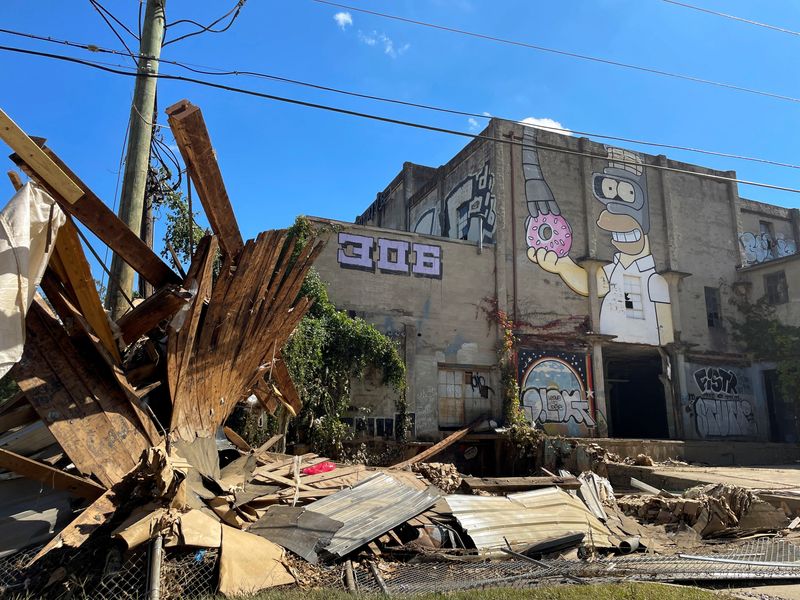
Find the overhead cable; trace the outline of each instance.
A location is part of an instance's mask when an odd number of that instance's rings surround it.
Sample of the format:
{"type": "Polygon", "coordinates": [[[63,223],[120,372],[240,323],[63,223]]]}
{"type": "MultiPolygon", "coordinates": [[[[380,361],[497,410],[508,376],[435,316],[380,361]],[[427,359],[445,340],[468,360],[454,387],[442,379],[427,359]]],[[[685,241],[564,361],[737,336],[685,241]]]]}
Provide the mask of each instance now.
{"type": "MultiPolygon", "coordinates": [[[[160,58],[150,58],[164,64],[173,65],[195,73],[214,76],[249,76],[348,96],[443,113],[482,119],[496,118],[524,125],[529,124],[524,121],[499,116],[461,110],[369,94],[288,78],[267,73],[244,70],[231,70],[160,58]]],[[[548,126],[547,129],[563,133],[580,135],[641,145],[682,151],[766,164],[785,168],[800,169],[800,164],[796,164],[763,158],[665,143],[558,127],[548,126]]],[[[77,42],[0,28],[2,33],[84,49],[96,53],[105,53],[121,56],[129,56],[125,52],[77,42]]]]}
{"type": "Polygon", "coordinates": [[[785,28],[733,15],[686,3],[675,0],[661,0],[667,3],[729,19],[745,23],[796,36],[800,36],[800,32],[785,28]]]}
{"type": "Polygon", "coordinates": [[[408,18],[344,4],[327,0],[310,0],[313,2],[362,13],[434,29],[468,36],[494,42],[565,56],[572,58],[624,68],[697,83],[793,102],[800,102],[800,98],[738,85],[663,70],[590,55],[552,48],[521,41],[504,38],[408,18]]]}
{"type": "MultiPolygon", "coordinates": [[[[184,76],[158,73],[133,73],[122,68],[113,68],[75,57],[0,45],[0,51],[4,51],[43,57],[76,64],[119,75],[130,77],[142,76],[165,80],[180,81],[239,94],[346,115],[427,131],[442,133],[475,140],[481,140],[527,148],[536,148],[540,150],[601,160],[606,161],[608,156],[548,145],[524,143],[513,139],[498,138],[490,135],[476,134],[420,123],[404,120],[291,98],[284,97],[239,87],[184,76]]],[[[723,175],[708,173],[656,164],[644,163],[643,167],[655,170],[685,174],[707,179],[795,193],[800,193],[800,189],[773,184],[740,179],[723,175]]],[[[642,165],[623,159],[618,159],[617,163],[642,165]]]]}

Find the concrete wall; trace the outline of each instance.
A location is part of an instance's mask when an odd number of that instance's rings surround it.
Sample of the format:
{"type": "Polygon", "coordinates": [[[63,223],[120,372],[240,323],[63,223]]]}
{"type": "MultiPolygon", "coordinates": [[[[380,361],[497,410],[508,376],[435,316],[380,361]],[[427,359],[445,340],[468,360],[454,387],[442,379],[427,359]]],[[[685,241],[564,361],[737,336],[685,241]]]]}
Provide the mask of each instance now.
{"type": "Polygon", "coordinates": [[[760,371],[753,366],[724,365],[688,362],[684,365],[687,384],[682,397],[685,439],[708,440],[722,439],[739,440],[769,440],[770,434],[768,411],[763,390],[763,383],[760,371]]]}
{"type": "Polygon", "coordinates": [[[800,236],[800,217],[797,209],[789,209],[750,200],[741,199],[740,203],[741,219],[741,230],[738,235],[743,266],[758,264],[797,253],[797,246],[800,236]]]}
{"type": "MultiPolygon", "coordinates": [[[[432,440],[440,438],[439,389],[441,372],[459,373],[460,392],[480,398],[472,404],[465,402],[465,419],[469,419],[471,408],[485,404],[494,419],[500,419],[502,411],[497,370],[498,328],[488,319],[484,308],[486,299],[494,296],[494,249],[486,246],[481,253],[475,244],[396,231],[337,223],[341,230],[329,233],[326,248],[317,260],[316,267],[327,284],[331,299],[339,309],[349,311],[375,324],[378,328],[402,341],[408,369],[407,409],[415,415],[417,440],[432,440]]],[[[373,416],[394,416],[394,399],[388,390],[368,382],[354,386],[353,406],[368,408],[373,416]]]]}
{"type": "Polygon", "coordinates": [[[768,261],[763,263],[741,269],[739,273],[740,279],[750,284],[749,295],[751,301],[757,301],[766,295],[765,279],[767,275],[783,272],[785,276],[788,293],[788,303],[775,305],[775,316],[785,324],[800,325],[800,254],[768,261]]]}
{"type": "MultiPolygon", "coordinates": [[[[750,281],[753,297],[763,296],[763,274],[784,269],[791,301],[776,310],[786,322],[800,323],[800,260],[793,259],[793,245],[800,237],[799,212],[739,198],[736,184],[718,179],[736,175],[589,141],[494,119],[482,134],[513,142],[505,145],[476,138],[439,169],[405,163],[403,169],[357,221],[383,228],[345,226],[344,238],[333,237],[318,266],[331,287],[331,296],[340,308],[352,310],[403,341],[409,367],[409,403],[420,439],[438,437],[444,422],[437,406],[450,381],[442,371],[461,369],[492,390],[492,409],[498,418],[501,410],[496,371],[497,330],[488,324],[480,303],[492,297],[514,322],[522,353],[535,357],[518,367],[524,405],[530,417],[555,433],[570,435],[605,435],[608,425],[604,358],[642,351],[660,358],[670,436],[687,439],[769,439],[769,421],[763,399],[762,378],[732,339],[726,318],[736,316],[730,298],[737,281],[750,281]],[[700,389],[696,373],[709,368],[736,373],[737,389],[723,398],[714,390],[700,389]],[[747,245],[766,219],[774,230],[771,259],[743,269],[755,251],[747,245]],[[438,247],[441,278],[414,272],[414,243],[438,247]],[[706,295],[719,294],[719,320],[709,323],[706,295]],[[346,235],[365,236],[374,240],[368,253],[346,235]],[[550,381],[541,372],[545,367],[557,369],[550,381]],[[407,275],[391,262],[409,262],[407,275]]],[[[355,388],[354,396],[382,414],[391,414],[393,400],[377,387],[355,388]]]]}

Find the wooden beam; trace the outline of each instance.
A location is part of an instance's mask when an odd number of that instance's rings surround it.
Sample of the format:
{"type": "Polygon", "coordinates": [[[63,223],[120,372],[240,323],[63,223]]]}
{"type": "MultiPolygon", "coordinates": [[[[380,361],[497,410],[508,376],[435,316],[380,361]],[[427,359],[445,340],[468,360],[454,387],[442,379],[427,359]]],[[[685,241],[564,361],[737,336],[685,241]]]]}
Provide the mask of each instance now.
{"type": "Polygon", "coordinates": [[[74,548],[80,547],[86,539],[113,516],[118,504],[118,498],[124,498],[125,494],[119,494],[112,489],[108,489],[39,551],[29,562],[26,567],[30,566],[53,549],[58,547],[67,546],[74,548]]]}
{"type": "Polygon", "coordinates": [[[169,124],[177,144],[198,194],[213,232],[218,236],[223,252],[234,257],[243,247],[243,241],[223,180],[209,134],[200,109],[186,100],[182,100],[166,109],[169,124]]]}
{"type": "Polygon", "coordinates": [[[25,478],[41,482],[56,490],[65,491],[78,497],[94,501],[106,491],[104,487],[88,479],[75,476],[53,467],[28,458],[5,449],[0,448],[0,467],[18,474],[25,478]]]}
{"type": "Polygon", "coordinates": [[[463,482],[470,490],[478,490],[507,493],[555,486],[565,489],[572,490],[581,488],[581,483],[576,477],[556,477],[522,477],[488,478],[464,477],[463,482]]]}
{"type": "Polygon", "coordinates": [[[16,171],[8,170],[7,174],[15,190],[15,191],[19,191],[23,186],[22,180],[21,179],[16,171]]]}
{"type": "Polygon", "coordinates": [[[126,345],[132,343],[156,327],[163,321],[171,317],[183,306],[187,303],[189,296],[187,292],[178,286],[168,285],[158,290],[151,296],[123,315],[117,322],[122,334],[123,341],[126,345]]]}
{"type": "Polygon", "coordinates": [[[427,460],[461,439],[467,435],[483,418],[477,421],[464,428],[453,433],[434,445],[413,457],[405,461],[392,466],[393,469],[403,469],[413,464],[427,460]]]}
{"type": "Polygon", "coordinates": [[[78,306],[84,318],[103,345],[113,358],[118,366],[121,362],[121,357],[111,327],[109,318],[102,305],[89,264],[83,251],[76,227],[68,218],[58,231],[55,247],[55,251],[65,272],[70,289],[74,295],[72,299],[78,306]]]}
{"type": "Polygon", "coordinates": [[[0,138],[27,164],[52,188],[68,203],[73,204],[83,196],[84,192],[78,184],[45,154],[42,149],[0,108],[0,138]]]}
{"type": "Polygon", "coordinates": [[[224,426],[223,429],[225,435],[231,443],[243,452],[248,453],[252,451],[252,449],[250,446],[241,436],[228,426],[224,426]]]}
{"type": "Polygon", "coordinates": [[[38,414],[28,402],[6,413],[0,415],[0,433],[5,432],[16,427],[28,424],[38,419],[38,414]]]}
{"type": "MultiPolygon", "coordinates": [[[[27,163],[20,154],[11,155],[11,160],[30,177],[40,183],[64,210],[83,224],[116,253],[138,273],[157,288],[169,283],[179,284],[180,280],[177,274],[164,263],[153,250],[120,220],[49,148],[42,146],[43,153],[83,190],[83,196],[71,203],[54,187],[50,185],[44,175],[38,171],[35,166],[27,163]]],[[[44,141],[40,138],[36,138],[35,142],[44,141]]]]}

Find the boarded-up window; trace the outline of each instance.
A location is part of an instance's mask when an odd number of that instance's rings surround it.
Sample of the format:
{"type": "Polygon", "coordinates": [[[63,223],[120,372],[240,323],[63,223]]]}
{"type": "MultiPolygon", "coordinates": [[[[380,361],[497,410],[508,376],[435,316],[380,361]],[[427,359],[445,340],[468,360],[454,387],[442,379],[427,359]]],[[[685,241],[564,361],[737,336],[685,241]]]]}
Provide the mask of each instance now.
{"type": "Polygon", "coordinates": [[[769,303],[774,305],[788,303],[788,289],[786,277],[784,271],[778,271],[780,272],[768,274],[764,276],[764,284],[766,296],[769,303]]]}
{"type": "Polygon", "coordinates": [[[445,368],[440,368],[438,383],[439,413],[439,427],[444,429],[460,427],[477,419],[482,416],[489,416],[491,411],[491,403],[490,396],[495,391],[488,385],[489,375],[488,371],[468,370],[445,368]]]}

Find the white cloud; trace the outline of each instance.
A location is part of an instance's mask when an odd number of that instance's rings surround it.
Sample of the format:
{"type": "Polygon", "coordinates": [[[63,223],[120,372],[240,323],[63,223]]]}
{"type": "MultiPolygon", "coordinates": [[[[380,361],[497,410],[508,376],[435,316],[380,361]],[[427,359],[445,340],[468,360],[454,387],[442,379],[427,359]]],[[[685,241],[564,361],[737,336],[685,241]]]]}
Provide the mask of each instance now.
{"type": "Polygon", "coordinates": [[[467,119],[470,131],[477,131],[479,127],[479,125],[478,121],[474,118],[471,117],[467,119]]]}
{"type": "Polygon", "coordinates": [[[344,31],[347,26],[352,26],[353,22],[352,15],[348,12],[337,12],[333,17],[338,26],[344,31]]]}
{"type": "Polygon", "coordinates": [[[555,131],[556,133],[560,133],[564,135],[572,135],[572,131],[563,126],[560,122],[549,118],[541,118],[527,117],[520,122],[538,128],[546,130],[555,131]]]}
{"type": "Polygon", "coordinates": [[[406,52],[410,47],[410,43],[405,43],[396,48],[394,41],[382,32],[380,33],[374,30],[369,33],[365,33],[359,29],[358,37],[361,42],[369,46],[379,46],[383,48],[384,53],[392,58],[396,58],[406,52]]]}

